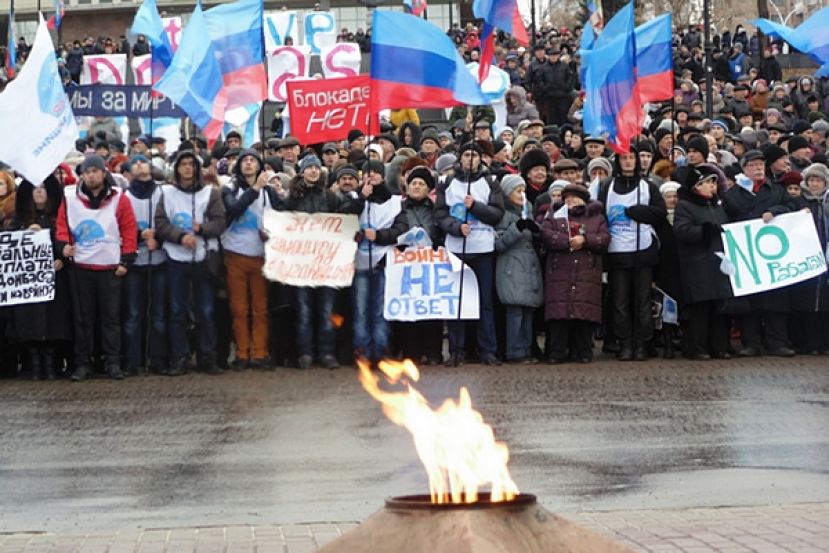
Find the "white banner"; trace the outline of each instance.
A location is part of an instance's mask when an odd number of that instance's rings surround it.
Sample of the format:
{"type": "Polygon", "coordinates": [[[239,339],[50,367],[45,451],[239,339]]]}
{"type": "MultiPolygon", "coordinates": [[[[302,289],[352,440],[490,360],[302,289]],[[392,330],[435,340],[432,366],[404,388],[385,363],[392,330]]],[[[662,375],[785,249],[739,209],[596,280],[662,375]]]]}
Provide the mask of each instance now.
{"type": "Polygon", "coordinates": [[[268,88],[270,101],[287,102],[287,90],[286,83],[290,80],[307,79],[309,75],[311,54],[308,46],[283,46],[276,49],[268,54],[268,88]]]}
{"type": "Polygon", "coordinates": [[[354,43],[336,43],[336,44],[322,48],[321,55],[321,65],[325,78],[331,78],[355,76],[360,73],[361,59],[361,52],[358,44],[354,43]]]}
{"type": "Polygon", "coordinates": [[[265,248],[264,276],[270,280],[294,286],[315,287],[325,286],[338,288],[351,286],[353,278],[357,245],[354,238],[359,228],[357,215],[322,213],[279,212],[267,209],[264,216],[265,229],[270,237],[265,248]]]}
{"type": "Polygon", "coordinates": [[[40,183],[49,175],[73,148],[78,134],[78,127],[67,96],[64,91],[59,74],[50,33],[41,19],[29,57],[16,78],[11,81],[0,95],[0,121],[5,132],[0,133],[0,159],[34,183],[40,183]]]}
{"type": "Polygon", "coordinates": [[[285,39],[289,37],[292,38],[294,45],[299,45],[300,41],[297,15],[297,11],[281,11],[276,13],[264,15],[263,30],[265,37],[265,42],[266,52],[272,52],[277,48],[285,45],[285,39]]]}
{"type": "Polygon", "coordinates": [[[166,17],[162,18],[162,23],[171,45],[172,52],[175,53],[181,40],[182,32],[183,31],[182,18],[178,16],[173,17],[166,17]]]}
{"type": "Polygon", "coordinates": [[[55,278],[53,249],[49,230],[0,232],[0,306],[6,306],[50,301],[54,299],[55,289],[55,278]]]}
{"type": "Polygon", "coordinates": [[[430,247],[411,247],[403,251],[391,249],[386,256],[384,318],[388,320],[405,321],[457,319],[459,300],[461,304],[461,319],[479,319],[479,301],[477,280],[474,273],[468,266],[464,265],[463,282],[463,294],[460,298],[461,261],[449,251],[442,247],[435,250],[430,247]]]}
{"type": "Polygon", "coordinates": [[[107,55],[88,55],[84,56],[84,63],[81,76],[80,85],[98,84],[123,85],[127,83],[127,58],[126,54],[111,54],[107,55]]]}
{"type": "Polygon", "coordinates": [[[306,11],[304,17],[305,45],[309,46],[313,55],[319,55],[324,47],[330,47],[336,43],[337,33],[335,17],[332,12],[318,11],[306,11]]]}
{"type": "Polygon", "coordinates": [[[820,243],[811,213],[797,212],[774,217],[768,224],[759,219],[724,225],[722,234],[726,260],[725,265],[729,270],[731,282],[735,296],[742,296],[783,287],[807,280],[826,272],[826,262],[824,256],[824,246],[820,243]]]}

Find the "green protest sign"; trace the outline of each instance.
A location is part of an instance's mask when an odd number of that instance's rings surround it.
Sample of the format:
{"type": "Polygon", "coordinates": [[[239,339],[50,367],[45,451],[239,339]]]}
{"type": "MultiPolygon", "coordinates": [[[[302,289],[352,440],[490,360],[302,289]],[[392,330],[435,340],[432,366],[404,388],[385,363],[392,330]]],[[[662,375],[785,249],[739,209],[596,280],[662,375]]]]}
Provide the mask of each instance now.
{"type": "Polygon", "coordinates": [[[730,279],[735,296],[742,296],[787,286],[810,279],[827,271],[823,250],[811,215],[805,211],[777,216],[769,224],[757,219],[724,225],[722,235],[725,255],[732,265],[730,279]]]}

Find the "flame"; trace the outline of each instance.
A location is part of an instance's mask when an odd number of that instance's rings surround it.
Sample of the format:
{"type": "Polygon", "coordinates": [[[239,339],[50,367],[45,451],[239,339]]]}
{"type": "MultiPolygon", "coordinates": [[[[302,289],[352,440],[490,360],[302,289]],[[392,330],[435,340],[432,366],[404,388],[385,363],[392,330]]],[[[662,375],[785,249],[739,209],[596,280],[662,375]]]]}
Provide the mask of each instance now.
{"type": "Polygon", "coordinates": [[[341,328],[345,321],[344,316],[338,313],[332,313],[329,319],[335,329],[341,328]]]}
{"type": "Polygon", "coordinates": [[[405,427],[412,433],[418,454],[427,471],[432,503],[473,503],[477,501],[479,487],[491,484],[491,502],[512,500],[519,492],[507,469],[509,454],[506,444],[496,441],[491,426],[484,423],[481,414],[472,408],[470,395],[465,387],[461,388],[458,401],[447,399],[437,410],[433,410],[423,396],[411,383],[419,380],[419,371],[412,361],[408,359],[402,362],[380,361],[379,368],[387,384],[403,384],[407,391],[389,392],[381,389],[379,373],[373,372],[366,361],[358,360],[358,377],[365,390],[382,404],[384,414],[397,425],[405,427]]]}

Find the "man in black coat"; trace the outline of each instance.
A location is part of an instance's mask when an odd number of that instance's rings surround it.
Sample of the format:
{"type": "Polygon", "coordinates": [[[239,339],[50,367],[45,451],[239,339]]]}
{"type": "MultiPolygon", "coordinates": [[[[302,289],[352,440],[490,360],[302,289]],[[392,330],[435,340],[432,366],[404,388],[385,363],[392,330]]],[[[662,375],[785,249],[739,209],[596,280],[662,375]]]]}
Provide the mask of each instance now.
{"type": "MultiPolygon", "coordinates": [[[[757,150],[749,150],[742,158],[741,165],[745,174],[752,182],[751,191],[738,185],[732,187],[725,194],[723,205],[731,222],[762,218],[767,224],[776,216],[794,211],[796,207],[793,198],[788,195],[784,187],[768,178],[766,168],[768,162],[763,153],[757,150]]],[[[794,355],[794,351],[788,347],[787,316],[789,309],[788,292],[784,288],[755,294],[748,297],[751,305],[751,312],[740,318],[743,348],[737,353],[741,356],[759,356],[765,341],[767,354],[786,357],[794,355]]]]}
{"type": "Polygon", "coordinates": [[[782,69],[780,64],[774,55],[772,49],[767,47],[763,52],[763,58],[760,64],[759,73],[759,78],[765,79],[770,86],[773,82],[782,82],[782,69]]]}
{"type": "Polygon", "coordinates": [[[574,73],[568,64],[561,61],[561,53],[559,47],[553,47],[547,51],[548,59],[546,67],[542,67],[545,76],[547,93],[546,123],[559,126],[567,123],[567,116],[572,100],[572,94],[574,90],[574,73]]]}

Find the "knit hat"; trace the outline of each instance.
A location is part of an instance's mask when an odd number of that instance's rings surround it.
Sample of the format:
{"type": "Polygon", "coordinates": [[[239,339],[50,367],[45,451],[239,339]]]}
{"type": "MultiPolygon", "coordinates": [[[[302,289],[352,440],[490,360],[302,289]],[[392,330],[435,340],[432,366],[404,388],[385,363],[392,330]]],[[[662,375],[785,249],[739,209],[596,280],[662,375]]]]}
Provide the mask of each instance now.
{"type": "Polygon", "coordinates": [[[367,173],[372,172],[385,176],[385,165],[381,162],[377,160],[370,160],[365,162],[363,166],[363,171],[367,173]]]}
{"type": "Polygon", "coordinates": [[[321,153],[332,152],[337,153],[338,151],[337,145],[333,142],[329,142],[324,144],[321,150],[321,153]]]}
{"type": "Polygon", "coordinates": [[[339,167],[336,172],[336,179],[338,180],[344,176],[351,176],[356,179],[360,178],[359,177],[357,168],[350,164],[346,164],[339,167]]]}
{"type": "Polygon", "coordinates": [[[437,160],[435,164],[435,170],[440,174],[449,169],[457,162],[457,158],[454,154],[448,153],[440,156],[437,160]]]}
{"type": "Polygon", "coordinates": [[[571,184],[570,182],[562,179],[555,179],[548,188],[548,193],[551,193],[556,190],[563,190],[567,186],[571,184]]]}
{"type": "Polygon", "coordinates": [[[433,174],[431,170],[424,166],[418,166],[410,171],[407,177],[407,184],[412,182],[413,179],[418,178],[424,180],[430,190],[435,188],[435,179],[433,174]]]}
{"type": "Polygon", "coordinates": [[[792,129],[793,133],[797,135],[802,133],[810,129],[811,129],[811,125],[806,121],[801,119],[794,122],[792,129]]]}
{"type": "Polygon", "coordinates": [[[395,150],[399,147],[399,142],[398,138],[394,134],[389,132],[390,133],[383,133],[377,136],[377,140],[382,139],[387,140],[392,143],[395,150]]]}
{"type": "Polygon", "coordinates": [[[97,168],[103,171],[106,171],[105,163],[102,157],[98,155],[94,154],[87,157],[80,166],[78,172],[81,173],[85,172],[88,168],[97,168]]]}
{"type": "Polygon", "coordinates": [[[299,163],[298,174],[301,175],[308,167],[315,166],[319,168],[321,167],[321,163],[319,158],[315,155],[311,154],[312,155],[307,155],[300,160],[299,163]]]}
{"type": "Polygon", "coordinates": [[[465,151],[471,150],[478,153],[479,156],[482,155],[483,151],[481,147],[476,143],[471,141],[464,144],[459,148],[458,155],[462,156],[465,151]]]}
{"type": "Polygon", "coordinates": [[[673,181],[665,181],[659,188],[659,193],[663,196],[670,192],[674,192],[678,191],[681,187],[680,183],[673,181]]]}
{"type": "Polygon", "coordinates": [[[785,186],[794,185],[800,185],[804,180],[801,174],[795,171],[788,171],[779,177],[779,182],[785,186]]]}
{"type": "Polygon", "coordinates": [[[654,133],[654,137],[655,141],[657,144],[666,136],[671,134],[671,131],[668,129],[663,127],[659,127],[654,133]]]}
{"type": "Polygon", "coordinates": [[[507,143],[501,140],[494,140],[492,143],[492,149],[493,155],[497,154],[498,153],[504,149],[507,145],[507,143]]]}
{"type": "Polygon", "coordinates": [[[804,148],[810,147],[806,138],[800,135],[795,135],[789,139],[788,144],[788,151],[791,153],[799,149],[804,148]]]}
{"type": "Polygon", "coordinates": [[[381,158],[383,157],[384,153],[383,149],[381,145],[374,143],[376,144],[370,144],[368,147],[368,151],[377,153],[381,158]]]}
{"type": "Polygon", "coordinates": [[[568,184],[563,188],[562,193],[562,197],[563,199],[570,195],[574,195],[582,199],[587,204],[590,200],[590,193],[588,189],[583,186],[575,184],[568,184]]]}
{"type": "Polygon", "coordinates": [[[709,152],[709,148],[708,141],[704,137],[700,136],[695,136],[687,141],[686,146],[686,151],[695,150],[702,154],[703,159],[707,159],[709,152]]]}
{"type": "Polygon", "coordinates": [[[603,168],[606,172],[608,176],[613,175],[613,168],[611,162],[607,158],[601,157],[592,159],[587,166],[587,171],[588,175],[592,174],[593,170],[599,167],[603,168]]]}
{"type": "Polygon", "coordinates": [[[150,163],[150,161],[147,157],[142,154],[133,154],[129,159],[129,163],[131,164],[138,161],[146,163],[150,163]]]}
{"type": "Polygon", "coordinates": [[[776,145],[771,144],[767,146],[763,151],[764,156],[765,160],[767,166],[771,166],[775,162],[781,158],[787,156],[787,152],[782,148],[776,145]]]}
{"type": "Polygon", "coordinates": [[[420,143],[421,147],[426,140],[430,140],[434,142],[438,147],[440,143],[439,140],[439,136],[436,130],[432,128],[430,128],[423,132],[420,143]]]}
{"type": "Polygon", "coordinates": [[[358,139],[365,136],[364,132],[358,129],[353,129],[348,133],[347,138],[349,143],[353,142],[358,139]]]}
{"type": "Polygon", "coordinates": [[[815,176],[823,179],[826,184],[829,184],[829,169],[827,166],[820,163],[814,163],[805,169],[801,174],[804,182],[810,177],[815,176]]]}
{"type": "Polygon", "coordinates": [[[502,179],[500,185],[503,192],[504,196],[507,196],[513,192],[517,187],[526,185],[524,179],[520,175],[514,174],[506,174],[502,179]]]}

